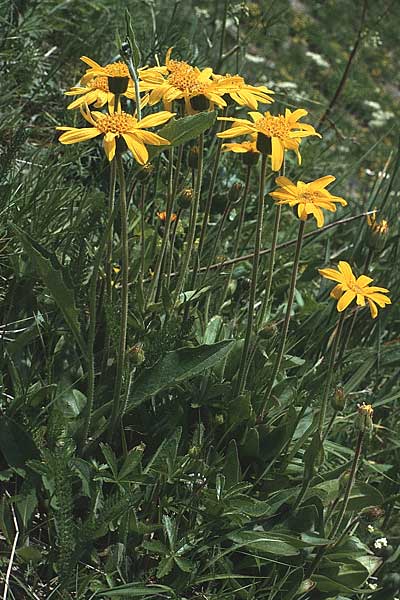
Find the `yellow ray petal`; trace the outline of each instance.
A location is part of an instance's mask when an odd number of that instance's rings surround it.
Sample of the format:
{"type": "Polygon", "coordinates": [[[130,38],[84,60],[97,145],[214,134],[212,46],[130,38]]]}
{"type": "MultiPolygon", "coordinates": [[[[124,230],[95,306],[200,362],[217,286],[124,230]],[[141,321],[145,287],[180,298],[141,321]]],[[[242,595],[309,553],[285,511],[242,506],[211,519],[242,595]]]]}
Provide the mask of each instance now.
{"type": "Polygon", "coordinates": [[[129,149],[132,153],[135,159],[138,163],[143,165],[148,162],[148,152],[144,144],[139,140],[137,138],[134,134],[130,133],[123,133],[122,135],[126,142],[129,149]]]}
{"type": "Polygon", "coordinates": [[[168,111],[161,111],[150,115],[146,116],[138,123],[137,128],[143,128],[154,127],[165,123],[173,117],[177,113],[172,113],[168,111]]]}
{"type": "Polygon", "coordinates": [[[374,320],[377,317],[378,313],[378,311],[375,303],[369,298],[367,298],[368,303],[369,305],[371,316],[374,320]]]}
{"type": "Polygon", "coordinates": [[[109,132],[105,134],[103,141],[103,147],[106,155],[109,161],[113,160],[114,156],[115,156],[116,146],[116,142],[115,140],[116,134],[112,133],[113,132],[109,132]]]}
{"type": "Polygon", "coordinates": [[[339,300],[337,305],[337,309],[340,313],[341,312],[346,309],[356,296],[356,293],[351,290],[347,290],[339,300]]]}
{"type": "Polygon", "coordinates": [[[78,128],[67,131],[60,136],[59,141],[60,142],[67,145],[81,142],[86,141],[99,135],[100,131],[96,128],[88,128],[78,129],[78,128]]]}
{"type": "Polygon", "coordinates": [[[284,149],[281,142],[278,138],[272,137],[271,139],[272,151],[271,158],[272,156],[271,167],[273,171],[279,171],[282,165],[284,156],[284,149]]]}

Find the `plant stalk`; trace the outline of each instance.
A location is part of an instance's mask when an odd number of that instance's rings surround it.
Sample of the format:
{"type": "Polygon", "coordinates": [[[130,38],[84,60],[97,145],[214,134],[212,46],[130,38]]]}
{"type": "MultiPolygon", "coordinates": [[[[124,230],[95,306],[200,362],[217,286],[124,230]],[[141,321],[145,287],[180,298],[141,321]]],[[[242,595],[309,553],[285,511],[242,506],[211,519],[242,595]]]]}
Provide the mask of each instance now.
{"type": "Polygon", "coordinates": [[[242,393],[244,388],[247,370],[247,362],[253,327],[255,301],[256,297],[257,281],[260,254],[262,238],[263,221],[265,198],[265,181],[267,162],[267,155],[263,153],[260,173],[258,205],[257,220],[255,239],[255,245],[253,259],[252,276],[249,300],[247,325],[246,330],[245,339],[241,356],[236,390],[238,395],[242,393]]]}
{"type": "Polygon", "coordinates": [[[299,226],[298,234],[293,265],[288,298],[287,305],[283,327],[281,334],[280,343],[276,357],[269,385],[267,389],[261,413],[261,417],[264,418],[265,412],[268,407],[273,387],[274,387],[276,377],[279,372],[285,348],[290,321],[296,285],[298,271],[305,226],[306,222],[301,220],[299,226]]]}

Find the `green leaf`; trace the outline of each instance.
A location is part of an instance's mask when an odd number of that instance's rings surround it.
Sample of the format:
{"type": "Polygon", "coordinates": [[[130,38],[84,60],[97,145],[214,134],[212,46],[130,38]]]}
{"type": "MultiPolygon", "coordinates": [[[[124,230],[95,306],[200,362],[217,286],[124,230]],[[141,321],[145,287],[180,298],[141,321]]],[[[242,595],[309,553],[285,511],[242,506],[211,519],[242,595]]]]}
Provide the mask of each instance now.
{"type": "Polygon", "coordinates": [[[39,458],[39,453],[30,435],[17,423],[4,415],[0,421],[0,449],[8,465],[15,468],[21,467],[24,468],[28,460],[32,459],[39,458]]]}
{"type": "Polygon", "coordinates": [[[188,347],[169,352],[151,369],[145,369],[131,387],[131,392],[129,396],[129,402],[128,411],[139,405],[148,398],[177,383],[195,376],[207,369],[212,367],[219,361],[224,358],[229,351],[234,341],[226,340],[209,346],[205,345],[192,348],[188,347]]]}
{"type": "Polygon", "coordinates": [[[25,546],[19,549],[18,548],[17,553],[20,558],[26,562],[30,562],[31,561],[35,563],[40,562],[41,558],[42,560],[42,555],[41,551],[37,548],[33,546],[25,546]]]}
{"type": "Polygon", "coordinates": [[[166,594],[173,594],[173,590],[167,586],[161,585],[153,585],[147,586],[140,583],[130,583],[124,585],[115,587],[108,590],[101,590],[96,593],[96,597],[118,597],[122,596],[140,598],[151,596],[163,596],[166,594]]]}
{"type": "MultiPolygon", "coordinates": [[[[163,127],[157,132],[160,136],[170,141],[172,146],[178,146],[198,137],[203,132],[213,126],[216,119],[216,114],[215,110],[210,112],[204,112],[178,119],[172,119],[163,127]]],[[[155,149],[156,152],[167,148],[169,146],[160,146],[155,149]]]]}
{"type": "Polygon", "coordinates": [[[79,321],[79,313],[75,302],[74,293],[71,287],[66,284],[62,266],[55,255],[50,253],[26,233],[14,225],[13,227],[22,244],[23,248],[32,261],[39,275],[55,301],[71,331],[82,352],[86,355],[85,343],[82,336],[79,321]]]}
{"type": "Polygon", "coordinates": [[[238,483],[241,477],[241,471],[236,442],[233,438],[229,443],[226,455],[224,468],[223,471],[225,476],[227,489],[238,483]]]}
{"type": "Polygon", "coordinates": [[[282,556],[296,556],[300,551],[286,541],[280,539],[279,535],[261,531],[240,531],[227,535],[228,538],[240,547],[243,546],[255,551],[282,556]]]}
{"type": "MultiPolygon", "coordinates": [[[[358,511],[369,506],[379,506],[383,504],[384,498],[377,488],[369,484],[360,482],[354,485],[351,492],[347,508],[347,512],[358,511]]],[[[342,501],[339,501],[337,509],[339,510],[342,505],[342,501]]]]}

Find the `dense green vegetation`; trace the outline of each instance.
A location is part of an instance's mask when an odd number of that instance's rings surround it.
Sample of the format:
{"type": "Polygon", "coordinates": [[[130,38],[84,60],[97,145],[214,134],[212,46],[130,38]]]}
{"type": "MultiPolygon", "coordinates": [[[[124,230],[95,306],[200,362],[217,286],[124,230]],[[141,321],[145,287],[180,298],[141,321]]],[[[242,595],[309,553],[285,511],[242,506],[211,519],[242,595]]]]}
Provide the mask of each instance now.
{"type": "MultiPolygon", "coordinates": [[[[1,295],[0,502],[0,579],[4,599],[166,598],[180,600],[395,600],[400,597],[399,388],[400,357],[399,248],[398,53],[399,3],[386,0],[366,3],[347,0],[235,2],[152,0],[106,1],[0,0],[1,121],[0,126],[1,295]],[[102,65],[119,60],[120,43],[126,36],[125,9],[129,10],[143,66],[163,63],[169,47],[174,46],[173,57],[221,73],[241,74],[252,85],[265,85],[275,92],[273,104],[257,107],[275,115],[302,107],[309,112],[304,119],[323,135],[302,140],[300,166],[293,152],[286,152],[285,175],[296,183],[334,174],[330,192],[347,200],[347,206],[325,214],[325,228],[317,229],[314,219],[307,219],[293,299],[289,293],[300,221],[288,206],[282,206],[270,302],[264,307],[277,207],[269,193],[278,187],[268,159],[264,194],[258,192],[262,159],[249,170],[237,153],[219,151],[217,113],[203,111],[156,128],[172,145],[150,148],[151,168],[143,168],[126,152],[122,161],[127,187],[128,215],[124,221],[120,172],[116,188],[116,209],[110,213],[111,168],[98,139],[68,146],[58,143],[57,126],[84,127],[79,111],[68,110],[65,91],[79,82],[87,66],[79,60],[84,54],[102,65]],[[334,284],[320,277],[318,269],[337,266],[338,261],[348,261],[357,275],[366,274],[388,291],[392,302],[372,320],[369,309],[349,305],[342,320],[329,293],[334,284]],[[129,251],[126,357],[121,359],[125,250],[129,251]],[[254,277],[254,252],[261,196],[265,202],[261,257],[254,277]],[[159,215],[174,197],[177,217],[169,232],[159,215]],[[375,229],[368,225],[365,213],[377,209],[375,229]],[[329,404],[321,424],[321,406],[325,395],[329,404]],[[211,200],[210,223],[203,217],[211,200]],[[128,248],[124,244],[124,222],[127,226],[128,248]]],[[[249,109],[230,104],[229,114],[245,119],[249,109]]],[[[158,105],[144,108],[145,115],[164,109],[158,105]]]]}

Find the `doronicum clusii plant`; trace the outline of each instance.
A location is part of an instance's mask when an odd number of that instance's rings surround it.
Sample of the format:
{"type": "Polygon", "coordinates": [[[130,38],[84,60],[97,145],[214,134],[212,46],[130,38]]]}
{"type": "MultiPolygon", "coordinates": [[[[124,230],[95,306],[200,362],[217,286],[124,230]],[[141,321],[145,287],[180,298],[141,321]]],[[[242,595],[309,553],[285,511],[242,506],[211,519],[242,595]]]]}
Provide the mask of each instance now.
{"type": "MultiPolygon", "coordinates": [[[[367,205],[359,199],[357,174],[323,158],[337,142],[320,97],[297,108],[294,98],[277,93],[229,47],[232,21],[240,48],[248,18],[227,2],[213,29],[206,24],[207,44],[201,44],[200,27],[193,27],[192,54],[173,26],[189,13],[182,2],[169,25],[154,3],[150,47],[137,43],[128,14],[121,49],[112,48],[106,35],[92,43],[78,21],[73,39],[86,39],[80,75],[71,72],[72,59],[60,62],[63,80],[80,82],[67,90],[68,110],[64,111],[59,88],[53,110],[59,140],[52,145],[39,113],[32,143],[19,145],[23,168],[6,170],[6,196],[12,188],[2,223],[2,386],[0,432],[1,534],[0,573],[5,598],[143,598],[231,600],[363,600],[372,596],[371,584],[396,593],[392,572],[398,556],[397,424],[398,314],[395,235],[387,236],[386,221],[396,222],[387,205],[377,206],[376,214],[364,208],[377,205],[376,185],[367,205]],[[326,279],[333,281],[332,300],[327,300],[326,279]]],[[[142,5],[134,18],[138,28],[147,14],[142,5]]]]}

